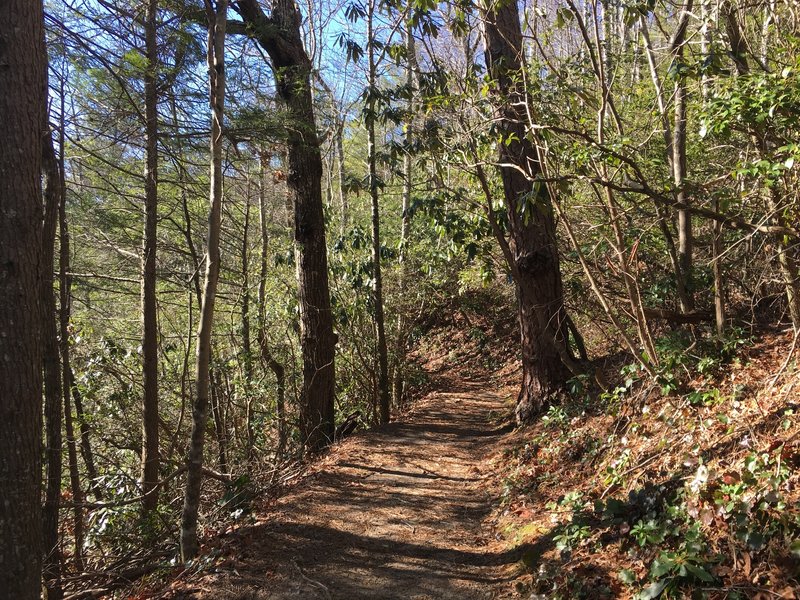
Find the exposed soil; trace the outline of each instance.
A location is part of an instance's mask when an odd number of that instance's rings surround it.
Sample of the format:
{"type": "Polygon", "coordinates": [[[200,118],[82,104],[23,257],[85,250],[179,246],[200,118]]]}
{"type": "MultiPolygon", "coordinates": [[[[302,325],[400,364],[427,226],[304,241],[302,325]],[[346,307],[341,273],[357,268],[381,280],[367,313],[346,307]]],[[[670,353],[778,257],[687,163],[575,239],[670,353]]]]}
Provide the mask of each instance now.
{"type": "Polygon", "coordinates": [[[508,545],[495,539],[489,517],[496,500],[488,458],[495,451],[510,428],[505,424],[511,408],[509,397],[487,380],[451,381],[449,390],[432,392],[399,421],[377,430],[361,433],[336,446],[327,457],[313,467],[314,471],[284,496],[252,526],[243,527],[218,541],[227,557],[212,573],[175,583],[163,598],[308,599],[479,599],[509,597],[514,564],[523,550],[507,551],[508,545]]]}

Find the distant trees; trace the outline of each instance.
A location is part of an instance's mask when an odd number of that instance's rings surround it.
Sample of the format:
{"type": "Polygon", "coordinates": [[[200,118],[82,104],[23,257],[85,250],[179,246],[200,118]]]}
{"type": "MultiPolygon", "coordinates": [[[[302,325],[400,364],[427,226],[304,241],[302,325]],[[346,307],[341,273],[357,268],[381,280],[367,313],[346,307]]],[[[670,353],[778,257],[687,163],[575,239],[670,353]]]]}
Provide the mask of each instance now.
{"type": "Polygon", "coordinates": [[[0,154],[0,565],[0,588],[5,597],[32,600],[40,598],[42,553],[54,550],[42,546],[41,470],[42,410],[42,329],[43,309],[40,292],[44,272],[50,272],[51,265],[42,264],[42,198],[41,175],[43,139],[48,133],[45,127],[47,62],[44,41],[43,7],[41,2],[13,0],[4,4],[0,21],[0,110],[5,122],[0,154]]]}

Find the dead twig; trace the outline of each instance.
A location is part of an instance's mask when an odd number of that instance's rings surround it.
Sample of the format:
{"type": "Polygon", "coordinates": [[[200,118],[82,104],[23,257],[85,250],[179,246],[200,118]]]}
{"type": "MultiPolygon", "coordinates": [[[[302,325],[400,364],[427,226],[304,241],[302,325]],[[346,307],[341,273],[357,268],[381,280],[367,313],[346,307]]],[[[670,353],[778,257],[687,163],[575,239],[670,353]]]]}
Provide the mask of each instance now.
{"type": "Polygon", "coordinates": [[[293,560],[292,563],[296,569],[303,580],[312,585],[320,589],[324,593],[326,600],[333,600],[329,590],[325,585],[318,581],[312,579],[306,576],[303,572],[299,566],[296,561],[293,560]]]}
{"type": "Polygon", "coordinates": [[[766,393],[771,392],[778,380],[787,368],[795,351],[800,335],[800,329],[794,329],[793,341],[785,360],[780,368],[772,378],[769,385],[766,390],[766,393]]]}

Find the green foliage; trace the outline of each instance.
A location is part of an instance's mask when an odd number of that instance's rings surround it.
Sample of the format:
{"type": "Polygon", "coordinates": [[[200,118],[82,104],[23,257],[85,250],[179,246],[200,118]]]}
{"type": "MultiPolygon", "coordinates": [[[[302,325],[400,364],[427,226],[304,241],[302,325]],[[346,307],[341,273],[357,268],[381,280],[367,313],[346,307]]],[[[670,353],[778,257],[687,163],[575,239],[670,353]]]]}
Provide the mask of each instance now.
{"type": "MultiPolygon", "coordinates": [[[[661,363],[657,378],[664,396],[677,392],[682,386],[681,381],[689,374],[695,373],[706,376],[712,375],[725,365],[736,359],[739,352],[748,346],[752,339],[749,333],[738,327],[728,328],[723,338],[694,340],[687,331],[679,330],[667,334],[655,340],[661,363]]],[[[714,388],[693,390],[686,396],[692,405],[707,405],[721,402],[725,399],[719,390],[714,388]]]]}
{"type": "Polygon", "coordinates": [[[553,540],[556,544],[556,549],[563,553],[567,553],[571,551],[586,540],[591,536],[591,530],[588,525],[577,523],[570,523],[563,528],[560,532],[553,536],[553,540]]]}
{"type": "Polygon", "coordinates": [[[655,520],[651,519],[646,521],[640,520],[633,527],[630,532],[632,536],[640,546],[653,545],[661,544],[665,540],[667,533],[663,523],[660,523],[655,520]]]}
{"type": "Polygon", "coordinates": [[[607,486],[615,486],[622,485],[625,481],[625,475],[631,461],[631,453],[630,449],[626,449],[604,469],[603,483],[607,486]]]}
{"type": "Polygon", "coordinates": [[[568,423],[569,420],[566,412],[561,406],[549,406],[547,413],[542,417],[542,422],[549,426],[560,429],[564,428],[568,423]]]}

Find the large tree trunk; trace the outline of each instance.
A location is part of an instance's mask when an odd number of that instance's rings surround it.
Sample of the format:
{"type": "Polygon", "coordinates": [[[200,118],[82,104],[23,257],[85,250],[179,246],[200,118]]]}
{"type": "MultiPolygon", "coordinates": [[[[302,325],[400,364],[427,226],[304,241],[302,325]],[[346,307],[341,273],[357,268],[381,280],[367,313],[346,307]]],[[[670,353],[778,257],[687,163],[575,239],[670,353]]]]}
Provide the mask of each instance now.
{"type": "Polygon", "coordinates": [[[42,369],[40,279],[42,266],[42,211],[41,180],[43,117],[46,111],[46,63],[42,2],[33,0],[8,0],[0,5],[0,113],[3,117],[3,142],[0,146],[0,566],[0,589],[5,597],[17,600],[34,600],[40,597],[42,542],[41,503],[41,433],[42,369]]]}
{"type": "Polygon", "coordinates": [[[141,294],[142,312],[143,396],[142,488],[144,513],[148,513],[156,509],[158,502],[156,488],[158,483],[160,458],[159,454],[158,347],[156,280],[158,155],[157,140],[158,136],[157,85],[158,52],[156,30],[157,0],[148,0],[145,33],[146,54],[148,63],[144,78],[145,100],[146,155],[144,225],[142,267],[142,290],[141,294]]]}
{"type": "Polygon", "coordinates": [[[274,0],[271,17],[266,17],[256,0],[242,0],[237,4],[245,22],[252,27],[253,35],[270,56],[275,74],[278,94],[287,107],[292,123],[288,130],[288,172],[287,183],[290,201],[294,208],[295,247],[299,293],[301,347],[303,359],[303,389],[300,411],[301,434],[308,452],[318,452],[333,442],[335,383],[334,359],[336,339],[333,329],[330,301],[321,183],[322,163],[310,85],[312,66],[303,46],[300,14],[292,0],[274,0]]]}
{"type": "Polygon", "coordinates": [[[510,238],[509,242],[513,263],[509,265],[516,283],[521,340],[523,379],[517,401],[516,416],[519,423],[528,422],[540,412],[547,401],[561,390],[570,374],[564,362],[567,352],[566,319],[552,205],[547,186],[534,180],[541,174],[541,166],[536,149],[526,133],[526,99],[520,78],[522,38],[516,3],[486,3],[483,18],[487,63],[492,80],[492,92],[495,104],[496,126],[505,141],[498,145],[500,168],[507,211],[510,238]]]}
{"type": "Polygon", "coordinates": [[[379,198],[379,184],[377,174],[376,138],[375,125],[376,118],[377,68],[375,54],[375,43],[373,26],[376,7],[374,0],[369,0],[367,19],[368,53],[368,90],[365,124],[367,129],[368,175],[371,204],[373,288],[374,320],[376,333],[378,366],[378,402],[381,425],[390,421],[390,392],[388,370],[388,350],[385,329],[385,324],[381,262],[381,252],[379,198]]]}
{"type": "Polygon", "coordinates": [[[182,560],[187,561],[197,556],[199,549],[197,527],[202,477],[204,440],[209,400],[209,371],[211,352],[211,340],[216,292],[220,266],[220,254],[219,247],[221,223],[222,182],[223,174],[222,170],[223,130],[225,86],[224,49],[227,18],[227,0],[218,0],[215,11],[207,4],[208,20],[207,62],[210,84],[210,101],[212,110],[210,151],[211,155],[210,204],[205,276],[198,333],[196,356],[196,394],[193,412],[193,424],[187,466],[187,479],[182,516],[180,541],[182,560]]]}
{"type": "MultiPolygon", "coordinates": [[[[43,163],[46,185],[41,258],[43,267],[41,272],[42,340],[45,404],[44,412],[46,448],[45,456],[46,472],[46,487],[43,514],[43,548],[44,552],[43,577],[47,600],[57,600],[63,597],[61,582],[61,560],[58,539],[58,524],[62,470],[62,393],[56,303],[53,276],[54,253],[59,206],[62,196],[59,165],[51,132],[47,131],[43,138],[43,163]]],[[[45,124],[48,116],[44,114],[45,124]]]]}

